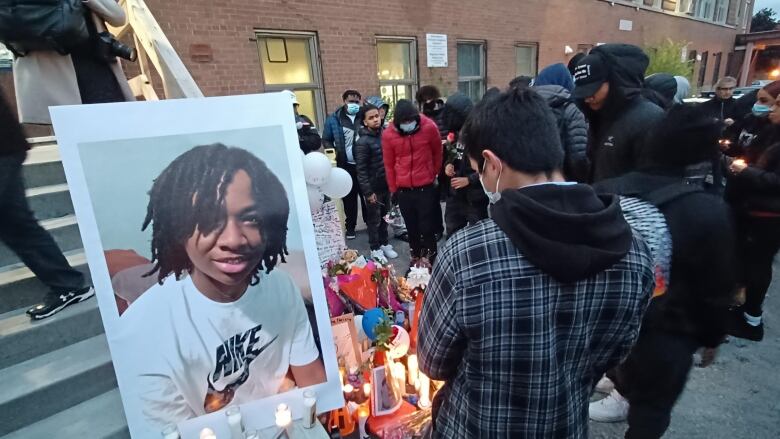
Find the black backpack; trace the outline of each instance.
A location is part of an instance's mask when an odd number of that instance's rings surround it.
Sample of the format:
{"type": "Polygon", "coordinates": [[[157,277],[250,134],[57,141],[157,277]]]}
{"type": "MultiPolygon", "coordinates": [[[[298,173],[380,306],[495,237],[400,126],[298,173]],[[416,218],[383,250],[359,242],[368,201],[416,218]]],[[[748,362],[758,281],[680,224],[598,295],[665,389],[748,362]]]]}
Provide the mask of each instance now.
{"type": "Polygon", "coordinates": [[[63,55],[69,53],[71,49],[88,40],[90,36],[87,24],[86,11],[81,0],[0,0],[0,41],[17,56],[25,56],[29,51],[42,50],[53,50],[63,55]]]}

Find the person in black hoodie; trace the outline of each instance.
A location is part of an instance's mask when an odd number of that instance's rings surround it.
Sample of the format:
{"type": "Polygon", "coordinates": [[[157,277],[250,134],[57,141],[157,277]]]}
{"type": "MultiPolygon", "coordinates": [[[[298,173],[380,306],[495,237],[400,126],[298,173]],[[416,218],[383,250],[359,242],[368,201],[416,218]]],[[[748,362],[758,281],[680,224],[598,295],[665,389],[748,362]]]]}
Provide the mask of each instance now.
{"type": "Polygon", "coordinates": [[[448,98],[444,108],[444,122],[449,131],[447,138],[447,150],[445,158],[445,173],[450,179],[450,188],[447,200],[445,215],[446,231],[448,237],[469,224],[473,224],[487,217],[487,211],[488,201],[480,185],[478,175],[471,167],[467,157],[465,157],[462,144],[458,141],[460,130],[473,106],[470,98],[463,94],[458,92],[448,98]]]}
{"type": "Polygon", "coordinates": [[[700,347],[715,348],[725,339],[729,309],[734,300],[736,286],[735,235],[730,209],[721,197],[685,183],[684,176],[689,165],[713,159],[718,153],[718,140],[723,126],[720,122],[703,114],[694,106],[678,105],[673,107],[659,126],[640,160],[640,169],[617,178],[602,181],[594,186],[599,193],[613,193],[650,202],[664,192],[667,201],[657,207],[664,216],[672,244],[670,276],[665,291],[653,298],[644,317],[638,343],[626,360],[608,375],[615,383],[615,390],[606,398],[591,404],[590,418],[597,421],[612,422],[628,419],[626,438],[660,438],[668,427],[673,406],[683,390],[692,364],[692,354],[700,347]]]}
{"type": "Polygon", "coordinates": [[[591,181],[596,182],[621,175],[636,169],[637,161],[643,147],[647,133],[651,132],[652,128],[664,115],[665,111],[642,96],[644,75],[649,63],[648,57],[639,47],[623,44],[606,44],[594,48],[589,55],[581,59],[575,71],[575,83],[574,96],[588,121],[590,129],[589,144],[589,154],[592,164],[591,181]]]}
{"type": "MultiPolygon", "coordinates": [[[[745,286],[745,304],[734,310],[731,320],[730,334],[737,337],[758,341],[763,340],[764,330],[762,316],[762,307],[772,276],[772,262],[780,247],[780,94],[775,94],[775,100],[768,115],[770,126],[761,131],[742,152],[741,159],[734,160],[730,165],[726,192],[726,196],[736,212],[738,226],[739,250],[742,267],[742,280],[745,286]]],[[[780,82],[776,81],[763,88],[759,94],[759,102],[766,93],[780,93],[780,82]]]]}
{"type": "Polygon", "coordinates": [[[709,100],[700,104],[699,108],[702,113],[710,117],[716,118],[724,122],[728,126],[732,125],[738,118],[744,115],[736,112],[737,108],[737,100],[732,96],[737,85],[736,78],[727,76],[720,79],[716,84],[716,96],[709,100]]]}
{"type": "Polygon", "coordinates": [[[478,170],[483,189],[491,202],[491,219],[460,230],[446,242],[432,273],[420,316],[418,354],[420,370],[433,379],[446,381],[433,402],[433,438],[552,437],[586,439],[588,435],[587,403],[595,382],[628,353],[638,335],[641,319],[654,286],[652,256],[641,238],[632,234],[615,196],[598,196],[590,186],[565,182],[560,172],[564,156],[551,108],[535,91],[527,89],[512,89],[477,104],[462,129],[461,140],[473,168],[478,170]]]}
{"type": "Polygon", "coordinates": [[[359,136],[355,146],[355,154],[357,177],[361,192],[367,203],[367,214],[366,222],[368,231],[371,256],[379,261],[386,262],[387,258],[396,258],[398,255],[388,241],[387,223],[383,220],[390,204],[390,196],[386,178],[381,144],[382,128],[382,119],[378,108],[367,103],[361,108],[357,118],[360,122],[359,136]]]}
{"type": "Polygon", "coordinates": [[[0,95],[0,174],[0,238],[50,290],[40,303],[29,309],[26,313],[33,319],[41,319],[51,316],[69,305],[83,301],[94,295],[94,290],[87,284],[83,274],[71,267],[54,240],[48,232],[38,224],[27,202],[23,178],[22,165],[25,160],[29,147],[22,130],[4,96],[0,95]]]}

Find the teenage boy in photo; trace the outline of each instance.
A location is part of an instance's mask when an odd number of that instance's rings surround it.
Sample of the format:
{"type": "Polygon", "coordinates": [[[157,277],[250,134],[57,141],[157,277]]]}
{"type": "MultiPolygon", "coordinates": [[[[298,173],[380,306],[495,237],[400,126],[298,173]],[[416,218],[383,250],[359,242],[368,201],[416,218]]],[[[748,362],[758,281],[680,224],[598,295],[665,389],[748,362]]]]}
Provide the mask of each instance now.
{"type": "Polygon", "coordinates": [[[131,370],[127,381],[134,398],[141,401],[142,416],[147,428],[160,430],[165,426],[221,409],[229,404],[241,404],[279,393],[288,374],[299,388],[325,382],[325,372],[300,292],[288,275],[274,269],[279,262],[285,262],[289,204],[283,185],[260,159],[243,149],[213,144],[193,148],[176,158],[154,181],[143,227],[152,226],[151,256],[155,267],[147,275],[156,277],[159,283],[146,292],[129,307],[122,318],[122,332],[114,347],[121,347],[121,355],[127,355],[122,371],[131,370]]]}

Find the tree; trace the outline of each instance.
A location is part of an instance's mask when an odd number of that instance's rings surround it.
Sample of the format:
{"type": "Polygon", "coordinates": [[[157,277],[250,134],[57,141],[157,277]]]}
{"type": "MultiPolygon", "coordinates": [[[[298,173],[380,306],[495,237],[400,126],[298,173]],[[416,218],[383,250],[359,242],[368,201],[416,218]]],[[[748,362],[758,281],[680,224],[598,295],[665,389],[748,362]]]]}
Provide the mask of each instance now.
{"type": "Polygon", "coordinates": [[[776,12],[770,8],[763,8],[756,13],[752,18],[750,31],[753,32],[770,31],[775,29],[779,22],[775,18],[776,12]]]}
{"type": "Polygon", "coordinates": [[[684,49],[688,43],[684,42],[677,42],[667,39],[660,44],[655,46],[645,47],[645,51],[650,59],[649,65],[646,71],[646,76],[656,73],[666,73],[677,76],[683,76],[690,80],[693,74],[693,62],[683,58],[684,49]]]}

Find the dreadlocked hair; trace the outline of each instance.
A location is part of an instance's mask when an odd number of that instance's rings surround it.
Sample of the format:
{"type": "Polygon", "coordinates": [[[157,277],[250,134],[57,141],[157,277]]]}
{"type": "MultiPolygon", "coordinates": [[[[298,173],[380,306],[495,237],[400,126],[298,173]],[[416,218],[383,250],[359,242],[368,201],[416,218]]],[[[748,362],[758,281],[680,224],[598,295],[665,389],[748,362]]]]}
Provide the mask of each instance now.
{"type": "Polygon", "coordinates": [[[286,244],[289,205],[285,190],[278,178],[270,171],[264,162],[245,149],[216,144],[197,146],[174,159],[153,182],[142,230],[152,224],[151,256],[154,266],[147,276],[157,273],[158,283],[162,284],[164,279],[173,273],[178,281],[184,271],[188,272],[193,268],[185,247],[187,241],[196,230],[204,236],[224,227],[226,214],[225,207],[225,193],[237,171],[244,170],[251,178],[252,196],[258,209],[259,225],[264,245],[263,256],[252,274],[251,285],[259,283],[259,272],[264,269],[269,274],[279,261],[286,262],[287,249],[286,244]]]}

